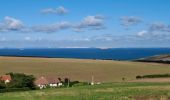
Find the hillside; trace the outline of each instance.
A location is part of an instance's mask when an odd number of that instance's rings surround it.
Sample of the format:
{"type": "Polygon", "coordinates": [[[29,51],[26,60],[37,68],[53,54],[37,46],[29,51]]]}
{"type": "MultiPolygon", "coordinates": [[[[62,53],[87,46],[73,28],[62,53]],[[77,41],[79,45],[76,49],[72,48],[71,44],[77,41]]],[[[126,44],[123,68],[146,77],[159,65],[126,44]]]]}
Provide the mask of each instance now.
{"type": "Polygon", "coordinates": [[[134,80],[137,75],[156,74],[161,74],[170,73],[170,65],[168,64],[151,63],[137,62],[120,61],[102,60],[92,60],[72,59],[51,58],[41,58],[21,57],[0,57],[0,74],[4,74],[10,72],[17,72],[21,73],[32,74],[38,77],[49,75],[47,76],[64,77],[68,77],[72,80],[86,81],[90,81],[92,76],[94,76],[94,80],[97,82],[113,82],[122,81],[123,76],[127,80],[134,80]]]}
{"type": "Polygon", "coordinates": [[[152,62],[163,63],[170,63],[170,54],[166,55],[159,55],[145,58],[143,58],[136,61],[148,62],[152,62]]]}

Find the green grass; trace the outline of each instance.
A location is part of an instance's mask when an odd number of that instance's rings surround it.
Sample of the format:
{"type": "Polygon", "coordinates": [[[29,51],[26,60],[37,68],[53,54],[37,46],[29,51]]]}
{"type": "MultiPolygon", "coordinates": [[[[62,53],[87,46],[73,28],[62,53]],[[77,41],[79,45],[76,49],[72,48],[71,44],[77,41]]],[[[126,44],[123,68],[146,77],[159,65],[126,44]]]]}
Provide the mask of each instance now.
{"type": "Polygon", "coordinates": [[[68,88],[62,88],[50,89],[40,90],[30,91],[21,92],[1,93],[0,96],[0,100],[133,100],[168,100],[166,99],[170,98],[170,83],[112,83],[108,84],[104,84],[93,86],[83,86],[68,88]]]}
{"type": "Polygon", "coordinates": [[[91,81],[91,76],[93,75],[96,82],[121,82],[123,77],[127,79],[128,80],[134,80],[137,75],[159,74],[163,74],[170,73],[170,65],[166,64],[148,63],[136,62],[120,61],[116,61],[96,60],[91,60],[71,59],[50,58],[40,58],[14,57],[0,57],[0,73],[1,75],[9,72],[20,73],[32,74],[36,76],[52,76],[64,78],[64,77],[68,77],[72,80],[85,81],[91,81]]]}

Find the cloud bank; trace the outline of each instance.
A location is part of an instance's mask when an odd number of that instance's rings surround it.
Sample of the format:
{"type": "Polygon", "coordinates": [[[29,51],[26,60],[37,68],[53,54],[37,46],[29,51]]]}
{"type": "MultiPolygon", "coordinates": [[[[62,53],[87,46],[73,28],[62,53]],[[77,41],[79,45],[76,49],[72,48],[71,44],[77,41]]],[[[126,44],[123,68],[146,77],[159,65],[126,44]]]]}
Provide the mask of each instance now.
{"type": "Polygon", "coordinates": [[[57,8],[47,8],[42,10],[41,13],[46,14],[53,14],[60,15],[64,15],[68,13],[68,10],[62,6],[61,6],[57,8]]]}
{"type": "Polygon", "coordinates": [[[4,18],[4,19],[0,25],[0,32],[10,32],[14,31],[23,32],[23,33],[25,32],[29,33],[27,32],[34,32],[49,33],[53,33],[63,30],[69,29],[73,30],[77,32],[80,32],[90,30],[99,30],[104,29],[104,20],[105,20],[103,16],[98,16],[98,15],[96,16],[88,16],[84,18],[80,22],[76,23],[67,21],[58,22],[50,24],[37,25],[29,27],[23,24],[23,22],[18,19],[11,17],[8,16],[4,18]]]}

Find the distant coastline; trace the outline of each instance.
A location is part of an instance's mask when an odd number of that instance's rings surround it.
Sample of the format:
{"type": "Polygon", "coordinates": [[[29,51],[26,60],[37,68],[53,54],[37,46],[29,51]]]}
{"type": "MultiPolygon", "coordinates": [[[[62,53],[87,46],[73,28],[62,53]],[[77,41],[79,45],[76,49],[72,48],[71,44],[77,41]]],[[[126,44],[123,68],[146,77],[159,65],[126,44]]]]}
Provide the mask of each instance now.
{"type": "Polygon", "coordinates": [[[142,58],[135,61],[142,62],[152,62],[161,63],[170,64],[170,54],[165,54],[163,55],[158,55],[144,58],[142,58]]]}

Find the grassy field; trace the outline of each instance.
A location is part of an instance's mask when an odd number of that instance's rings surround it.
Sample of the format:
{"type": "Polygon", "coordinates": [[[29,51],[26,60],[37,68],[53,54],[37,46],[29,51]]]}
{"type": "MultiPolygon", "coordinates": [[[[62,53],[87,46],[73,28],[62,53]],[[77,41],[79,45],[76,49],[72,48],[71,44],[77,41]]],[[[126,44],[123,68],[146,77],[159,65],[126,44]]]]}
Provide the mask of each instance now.
{"type": "Polygon", "coordinates": [[[94,76],[94,80],[97,82],[115,82],[122,81],[123,76],[124,77],[128,80],[134,80],[137,75],[154,74],[161,74],[170,73],[170,65],[166,64],[148,63],[136,62],[120,61],[116,61],[96,60],[91,60],[71,59],[50,58],[37,58],[17,57],[0,57],[0,73],[1,75],[5,73],[12,72],[17,72],[21,73],[32,74],[38,77],[40,76],[44,76],[49,75],[47,76],[64,77],[68,77],[72,80],[86,81],[90,81],[92,75],[94,76]]]}
{"type": "Polygon", "coordinates": [[[170,83],[112,83],[108,84],[104,84],[93,86],[83,86],[67,88],[59,88],[53,89],[37,90],[33,91],[17,92],[4,93],[0,93],[0,100],[169,100],[170,98],[170,83]]]}
{"type": "Polygon", "coordinates": [[[0,100],[170,100],[170,78],[159,79],[159,78],[151,80],[150,79],[142,80],[135,80],[136,75],[157,74],[161,74],[170,73],[170,65],[166,64],[151,63],[133,62],[124,61],[94,60],[69,59],[53,58],[40,58],[18,57],[0,57],[0,74],[4,74],[10,72],[17,72],[21,73],[32,74],[38,77],[41,76],[67,77],[71,78],[71,80],[86,81],[91,81],[91,76],[95,76],[94,77],[95,82],[105,82],[104,84],[92,86],[80,86],[68,88],[59,88],[39,90],[32,91],[18,92],[0,93],[0,100]],[[123,77],[126,78],[126,82],[121,82],[123,77]],[[107,83],[108,82],[115,82],[113,83],[107,83]],[[114,83],[118,81],[120,83],[114,83]]]}

